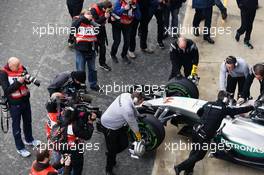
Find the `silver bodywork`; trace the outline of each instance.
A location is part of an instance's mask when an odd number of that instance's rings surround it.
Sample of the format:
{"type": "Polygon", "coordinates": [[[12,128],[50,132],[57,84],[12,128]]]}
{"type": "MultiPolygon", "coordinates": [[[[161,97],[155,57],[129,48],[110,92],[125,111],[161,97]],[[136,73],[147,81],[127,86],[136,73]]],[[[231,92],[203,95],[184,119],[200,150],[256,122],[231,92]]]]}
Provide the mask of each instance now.
{"type": "MultiPolygon", "coordinates": [[[[254,122],[249,118],[248,114],[242,114],[244,115],[238,116],[234,119],[228,118],[224,119],[222,123],[222,127],[225,123],[225,125],[222,132],[227,138],[233,142],[237,143],[258,149],[263,150],[264,152],[264,126],[254,122]]],[[[171,111],[175,112],[177,114],[181,114],[181,116],[187,117],[191,120],[198,119],[197,111],[204,105],[207,101],[196,99],[181,97],[170,97],[168,98],[159,98],[151,100],[144,102],[152,105],[150,106],[163,107],[167,107],[171,111]]]]}

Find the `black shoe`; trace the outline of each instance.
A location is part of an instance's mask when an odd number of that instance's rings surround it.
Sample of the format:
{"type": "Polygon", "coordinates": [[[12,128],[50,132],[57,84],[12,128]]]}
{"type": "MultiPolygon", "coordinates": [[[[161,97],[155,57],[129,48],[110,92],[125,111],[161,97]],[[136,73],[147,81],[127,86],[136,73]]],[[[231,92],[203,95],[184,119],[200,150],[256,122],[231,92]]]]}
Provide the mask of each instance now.
{"type": "Polygon", "coordinates": [[[214,44],[215,42],[211,37],[207,36],[208,37],[204,37],[204,40],[211,44],[214,44]]]}
{"type": "Polygon", "coordinates": [[[111,71],[112,70],[111,67],[106,64],[102,64],[104,65],[99,65],[99,67],[107,71],[111,71]]]}
{"type": "Polygon", "coordinates": [[[180,175],[180,171],[178,167],[179,166],[174,166],[174,168],[176,175],[180,175]]]}
{"type": "Polygon", "coordinates": [[[185,170],[184,175],[193,175],[193,171],[186,171],[185,170]]]}
{"type": "Polygon", "coordinates": [[[122,56],[123,62],[126,64],[131,64],[131,62],[128,58],[127,56],[122,56]]]}
{"type": "Polygon", "coordinates": [[[199,32],[199,28],[195,27],[193,30],[194,37],[195,36],[197,37],[200,36],[199,32]]]}
{"type": "Polygon", "coordinates": [[[115,56],[111,55],[111,57],[114,63],[119,63],[118,58],[115,56]]]}
{"type": "Polygon", "coordinates": [[[90,87],[91,90],[95,91],[99,91],[100,89],[101,88],[97,85],[95,86],[90,87]]]}
{"type": "Polygon", "coordinates": [[[240,34],[237,32],[235,36],[235,39],[238,43],[240,39],[240,34]]]}
{"type": "Polygon", "coordinates": [[[160,49],[164,49],[165,47],[164,43],[162,42],[158,42],[157,45],[158,45],[160,49]]]}
{"type": "Polygon", "coordinates": [[[227,9],[225,9],[225,10],[221,12],[222,18],[224,21],[227,17],[227,9]]]}
{"type": "Polygon", "coordinates": [[[248,41],[244,41],[244,45],[250,49],[253,49],[254,48],[252,44],[248,41]]]}

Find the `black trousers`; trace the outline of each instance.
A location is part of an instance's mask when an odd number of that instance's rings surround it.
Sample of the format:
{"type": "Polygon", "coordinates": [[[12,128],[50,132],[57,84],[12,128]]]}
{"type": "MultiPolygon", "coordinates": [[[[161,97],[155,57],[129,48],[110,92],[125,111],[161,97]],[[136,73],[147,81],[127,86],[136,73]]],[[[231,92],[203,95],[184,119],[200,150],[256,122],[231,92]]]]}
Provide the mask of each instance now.
{"type": "Polygon", "coordinates": [[[207,140],[200,138],[193,130],[192,137],[192,150],[189,155],[189,158],[183,162],[178,165],[177,165],[180,171],[191,172],[193,172],[193,170],[195,166],[196,162],[197,162],[203,159],[205,156],[207,152],[207,150],[203,150],[202,148],[204,144],[210,144],[210,140],[209,139],[207,140]]]}
{"type": "Polygon", "coordinates": [[[73,173],[71,174],[76,175],[82,175],[83,168],[84,158],[83,153],[80,153],[77,149],[76,151],[72,151],[71,154],[71,169],[73,173]]]}
{"type": "Polygon", "coordinates": [[[209,8],[199,9],[195,9],[195,13],[193,21],[193,27],[198,28],[200,24],[200,23],[204,18],[205,20],[204,29],[203,33],[205,38],[206,37],[210,37],[210,32],[212,17],[213,7],[207,7],[209,8]]]}
{"type": "Polygon", "coordinates": [[[240,35],[244,34],[246,32],[245,36],[244,41],[249,41],[251,36],[251,33],[253,28],[253,24],[255,17],[256,13],[256,9],[241,8],[240,10],[241,14],[241,26],[237,31],[240,35]]]}
{"type": "Polygon", "coordinates": [[[236,86],[238,85],[238,96],[242,93],[244,84],[245,82],[245,77],[232,77],[229,75],[228,74],[227,81],[227,86],[226,91],[233,94],[235,93],[236,86]]]}
{"type": "Polygon", "coordinates": [[[116,163],[116,156],[119,152],[120,153],[125,150],[128,146],[128,142],[127,127],[124,127],[117,130],[105,129],[104,133],[105,137],[106,144],[107,150],[106,157],[107,155],[106,167],[106,171],[108,172],[112,172],[112,170],[116,163]]]}
{"type": "Polygon", "coordinates": [[[100,28],[100,32],[97,37],[97,49],[99,49],[99,64],[102,65],[106,64],[106,44],[108,44],[107,41],[107,37],[106,30],[105,26],[101,26],[100,28]]]}
{"type": "Polygon", "coordinates": [[[160,43],[162,42],[165,31],[164,24],[163,16],[164,12],[163,13],[164,9],[165,8],[161,8],[157,10],[156,10],[155,14],[154,14],[156,18],[157,22],[157,42],[160,43]]]}
{"type": "Polygon", "coordinates": [[[136,47],[136,37],[140,21],[136,19],[134,19],[131,25],[130,38],[130,42],[129,51],[134,52],[136,47]]]}
{"type": "MultiPolygon", "coordinates": [[[[149,23],[151,20],[153,16],[150,16],[146,14],[142,13],[142,18],[140,24],[140,30],[141,34],[140,41],[140,48],[142,49],[146,49],[147,47],[148,28],[149,23]]],[[[157,39],[158,43],[162,42],[164,33],[165,32],[163,16],[163,9],[157,9],[155,13],[154,14],[156,18],[157,22],[157,39]]]]}
{"type": "Polygon", "coordinates": [[[116,56],[121,40],[121,33],[123,34],[123,38],[124,42],[122,51],[121,56],[124,57],[127,55],[127,52],[129,48],[130,38],[130,34],[131,24],[127,25],[118,23],[119,22],[113,22],[112,25],[112,29],[113,41],[114,39],[111,50],[111,54],[112,56],[116,56]]]}
{"type": "Polygon", "coordinates": [[[185,63],[180,63],[177,61],[174,60],[176,59],[171,59],[172,68],[171,73],[169,79],[169,80],[175,77],[176,77],[181,74],[181,71],[180,71],[183,66],[184,70],[184,76],[187,77],[190,75],[191,75],[192,67],[192,63],[187,62],[185,63]]]}
{"type": "Polygon", "coordinates": [[[26,142],[32,142],[34,139],[32,135],[32,124],[31,107],[30,102],[31,101],[27,100],[21,104],[17,105],[10,105],[10,112],[12,120],[12,128],[13,134],[15,141],[15,143],[17,150],[20,150],[25,148],[24,144],[22,140],[21,133],[21,118],[23,122],[23,130],[26,142]]]}
{"type": "Polygon", "coordinates": [[[83,6],[83,2],[85,1],[81,0],[67,0],[67,4],[68,10],[72,18],[75,16],[81,15],[79,14],[81,13],[83,6]]]}

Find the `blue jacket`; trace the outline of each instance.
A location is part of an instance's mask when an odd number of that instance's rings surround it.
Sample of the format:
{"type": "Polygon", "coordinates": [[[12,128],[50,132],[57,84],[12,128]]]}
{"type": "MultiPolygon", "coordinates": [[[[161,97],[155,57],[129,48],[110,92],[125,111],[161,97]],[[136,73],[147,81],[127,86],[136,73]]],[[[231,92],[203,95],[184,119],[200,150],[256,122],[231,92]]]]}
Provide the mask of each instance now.
{"type": "MultiPolygon", "coordinates": [[[[119,16],[123,15],[122,14],[127,12],[125,9],[121,8],[121,2],[120,0],[116,0],[114,4],[113,13],[114,13],[119,16]]],[[[136,4],[136,8],[134,12],[134,17],[138,20],[142,19],[141,18],[141,14],[140,9],[138,3],[136,4]]]]}
{"type": "Polygon", "coordinates": [[[192,3],[192,7],[195,8],[201,9],[210,7],[215,5],[215,0],[193,0],[192,3]]]}

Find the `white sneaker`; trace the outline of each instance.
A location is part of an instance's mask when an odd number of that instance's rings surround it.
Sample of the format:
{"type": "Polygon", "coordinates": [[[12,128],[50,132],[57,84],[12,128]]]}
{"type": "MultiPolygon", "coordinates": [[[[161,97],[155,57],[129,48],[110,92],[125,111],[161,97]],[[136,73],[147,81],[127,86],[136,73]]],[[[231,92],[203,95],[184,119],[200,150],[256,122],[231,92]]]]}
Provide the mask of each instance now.
{"type": "Polygon", "coordinates": [[[42,143],[41,142],[40,140],[32,140],[34,141],[27,143],[29,142],[25,142],[25,145],[37,147],[38,146],[42,143]]]}
{"type": "Polygon", "coordinates": [[[32,154],[24,148],[25,149],[17,150],[17,153],[21,155],[21,156],[25,158],[30,156],[32,154]]]}
{"type": "Polygon", "coordinates": [[[131,58],[136,58],[136,56],[134,52],[128,51],[128,56],[131,58]]]}

